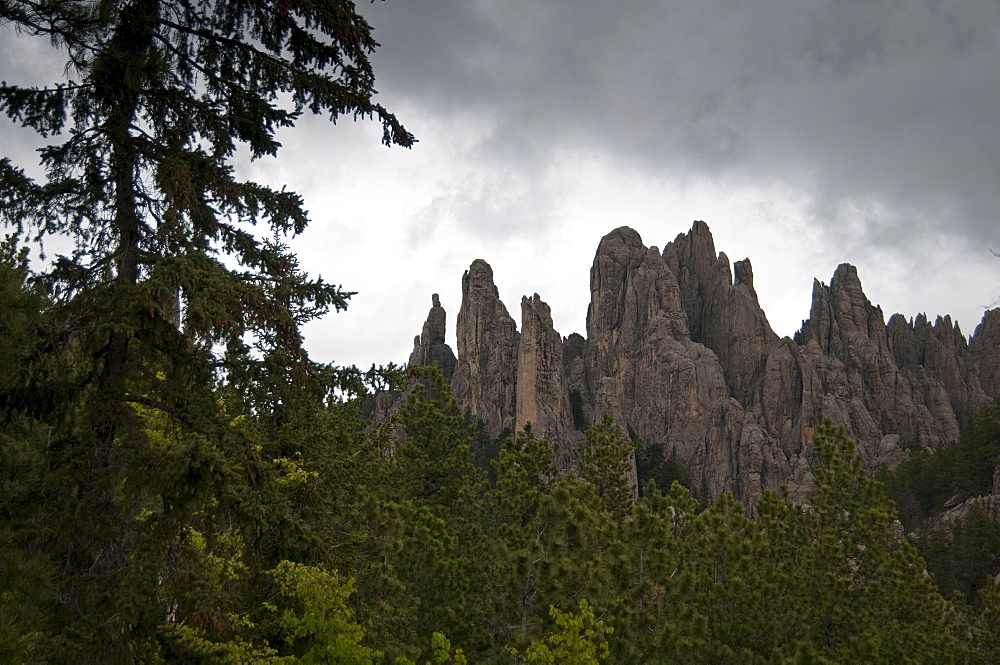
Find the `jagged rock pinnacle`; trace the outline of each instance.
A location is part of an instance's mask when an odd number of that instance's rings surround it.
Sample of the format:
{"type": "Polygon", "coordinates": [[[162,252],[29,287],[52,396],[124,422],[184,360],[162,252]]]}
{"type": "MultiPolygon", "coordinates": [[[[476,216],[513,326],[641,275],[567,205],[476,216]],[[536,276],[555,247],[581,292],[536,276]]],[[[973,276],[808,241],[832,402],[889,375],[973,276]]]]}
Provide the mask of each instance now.
{"type": "Polygon", "coordinates": [[[432,306],[423,327],[421,335],[414,337],[414,348],[408,360],[408,366],[428,366],[436,363],[447,379],[453,376],[457,358],[451,348],[445,343],[446,333],[446,313],[440,304],[439,296],[435,292],[432,296],[432,306]]]}
{"type": "Polygon", "coordinates": [[[493,279],[493,270],[483,259],[476,259],[462,277],[463,297],[456,328],[458,359],[453,384],[453,391],[462,408],[481,421],[490,438],[497,438],[504,432],[513,433],[515,425],[517,361],[519,337],[514,321],[501,301],[493,279]]]}
{"type": "MultiPolygon", "coordinates": [[[[841,263],[828,284],[814,280],[810,315],[794,339],[776,336],[759,304],[750,259],[731,264],[725,252],[717,252],[709,226],[699,220],[660,250],[645,246],[637,231],[627,227],[616,228],[600,241],[591,270],[586,338],[573,333],[563,340],[554,329],[549,306],[536,295],[521,299],[521,333],[499,298],[491,266],[476,259],[462,278],[463,297],[456,330],[459,352],[451,385],[461,405],[494,439],[532,422],[535,434],[559,444],[564,469],[572,463],[566,448],[608,411],[623,430],[640,439],[663,460],[671,456],[688,470],[691,487],[706,490],[705,500],[723,491],[733,492],[750,510],[764,491],[786,487],[793,499],[806,500],[812,490],[812,433],[825,417],[846,428],[870,470],[895,465],[914,447],[936,447],[956,438],[961,424],[1000,390],[1000,309],[987,313],[969,344],[948,315],[931,322],[922,314],[910,320],[895,314],[886,325],[882,310],[866,298],[856,267],[841,263]]],[[[417,338],[411,362],[444,345],[444,314],[436,295],[422,335],[417,338]]]]}

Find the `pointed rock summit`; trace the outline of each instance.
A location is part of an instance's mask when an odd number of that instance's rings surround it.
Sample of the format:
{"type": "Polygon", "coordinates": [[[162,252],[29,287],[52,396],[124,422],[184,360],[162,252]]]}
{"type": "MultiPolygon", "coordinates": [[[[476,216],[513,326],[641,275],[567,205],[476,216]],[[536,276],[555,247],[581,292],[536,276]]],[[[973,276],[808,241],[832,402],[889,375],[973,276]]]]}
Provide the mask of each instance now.
{"type": "Polygon", "coordinates": [[[493,279],[493,271],[486,261],[477,259],[464,274],[462,282],[462,303],[458,315],[456,328],[458,356],[453,382],[453,391],[458,402],[471,416],[480,420],[489,436],[495,439],[505,432],[511,435],[514,431],[516,414],[516,380],[518,361],[519,335],[514,321],[501,301],[493,279]]]}
{"type": "Polygon", "coordinates": [[[760,306],[753,285],[753,273],[749,258],[735,264],[735,280],[731,271],[728,257],[722,251],[716,256],[713,238],[706,223],[697,221],[689,233],[678,235],[673,242],[664,247],[663,260],[678,279],[692,340],[711,348],[721,363],[730,394],[743,403],[754,398],[765,367],[766,349],[778,340],[760,306]]]}
{"type": "MultiPolygon", "coordinates": [[[[463,277],[463,298],[457,321],[458,352],[451,383],[461,406],[493,438],[510,435],[531,423],[535,434],[556,444],[562,468],[572,467],[571,445],[607,411],[624,431],[643,440],[654,461],[673,458],[687,469],[692,487],[703,501],[724,491],[732,492],[750,508],[765,490],[787,489],[794,499],[806,500],[812,491],[812,434],[825,417],[846,428],[870,469],[895,466],[915,448],[935,448],[956,439],[961,425],[1000,390],[1000,309],[987,313],[969,343],[948,316],[930,323],[923,314],[910,321],[896,314],[886,324],[883,312],[866,298],[855,266],[840,264],[828,285],[814,280],[810,315],[794,338],[778,338],[759,305],[749,258],[732,264],[725,253],[716,251],[709,227],[701,221],[662,248],[646,247],[637,232],[624,226],[602,238],[592,265],[586,337],[574,333],[563,339],[553,327],[550,307],[536,294],[521,299],[521,333],[499,297],[489,264],[476,259],[463,277]]],[[[450,350],[444,343],[444,312],[436,297],[409,362],[448,366],[450,350]]]]}
{"type": "Polygon", "coordinates": [[[987,395],[994,396],[1000,393],[1000,309],[994,309],[986,313],[982,321],[977,327],[969,345],[969,354],[974,362],[978,364],[978,374],[981,385],[987,395]]]}
{"type": "Polygon", "coordinates": [[[422,367],[437,364],[446,378],[451,379],[453,375],[456,363],[456,358],[453,351],[445,342],[446,326],[446,311],[441,307],[438,294],[432,294],[432,307],[424,324],[422,333],[414,338],[414,348],[408,360],[408,365],[422,367]]]}

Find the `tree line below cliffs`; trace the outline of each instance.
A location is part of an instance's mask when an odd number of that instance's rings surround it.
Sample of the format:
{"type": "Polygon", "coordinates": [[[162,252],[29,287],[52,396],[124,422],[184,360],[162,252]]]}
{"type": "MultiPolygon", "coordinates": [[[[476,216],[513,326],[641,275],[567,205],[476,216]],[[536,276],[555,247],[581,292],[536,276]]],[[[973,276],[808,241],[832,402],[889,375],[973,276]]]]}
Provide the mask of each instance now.
{"type": "MultiPolygon", "coordinates": [[[[499,438],[465,415],[436,367],[348,369],[312,362],[304,348],[302,325],[347,305],[351,293],[303,273],[283,239],[304,232],[309,220],[302,198],[284,187],[238,180],[232,158],[275,156],[279,128],[290,128],[304,113],[378,120],[384,144],[411,147],[416,139],[375,99],[372,28],[350,0],[252,2],[26,2],[0,2],[0,24],[64,49],[65,77],[52,83],[0,84],[0,112],[50,145],[39,151],[40,178],[0,156],[0,219],[8,236],[0,244],[0,661],[31,664],[460,663],[992,663],[1000,661],[1000,589],[989,562],[964,563],[996,526],[972,507],[950,539],[920,526],[947,493],[946,509],[965,504],[995,467],[995,415],[985,415],[984,436],[931,457],[918,453],[885,486],[862,471],[862,460],[844,431],[825,423],[794,463],[809,461],[816,490],[796,504],[785,493],[755,492],[752,508],[714,487],[684,487],[688,474],[673,455],[656,462],[653,474],[629,425],[586,410],[598,400],[568,397],[552,426],[574,429],[572,441],[549,442],[515,419],[516,436],[499,438]],[[27,248],[45,249],[47,240],[70,250],[30,267],[27,248]],[[926,563],[897,519],[896,504],[925,547],[926,563]],[[640,495],[631,480],[637,451],[644,481],[640,495]],[[385,394],[395,397],[398,409],[377,408],[385,394]]],[[[607,276],[638,275],[630,317],[678,351],[678,372],[706,349],[689,331],[715,345],[739,330],[686,319],[706,292],[750,315],[733,373],[707,362],[712,400],[734,418],[747,412],[729,394],[747,395],[763,352],[775,341],[775,365],[822,387],[844,376],[819,344],[853,363],[886,339],[854,338],[882,315],[864,299],[853,268],[842,268],[836,288],[817,285],[812,340],[803,347],[774,338],[756,304],[749,262],[738,262],[734,280],[724,256],[705,251],[721,289],[669,281],[680,256],[647,251],[634,231],[621,229],[604,246],[624,248],[627,262],[604,261],[607,276]],[[832,324],[836,303],[862,303],[850,327],[832,324]]],[[[594,368],[642,367],[641,345],[594,354],[594,368]]],[[[613,293],[599,313],[609,334],[622,318],[613,293]]],[[[542,302],[529,300],[541,339],[553,332],[542,302]]],[[[712,410],[690,409],[649,383],[648,395],[700,417],[712,410]]],[[[958,384],[970,405],[986,393],[975,378],[958,384]]],[[[937,432],[940,419],[922,413],[911,431],[937,432]]],[[[914,332],[899,357],[932,349],[914,332]]],[[[880,395],[875,407],[914,396],[910,389],[880,395]]],[[[788,413],[820,409],[820,389],[788,413]]],[[[756,452],[785,453],[761,431],[756,452]]],[[[477,288],[497,299],[484,262],[477,288]]],[[[708,250],[707,225],[698,224],[690,236],[708,250]]],[[[545,378],[545,366],[525,363],[525,376],[545,378]]],[[[714,424],[695,423],[701,444],[714,424]]],[[[940,331],[949,341],[958,334],[949,321],[940,331]]],[[[487,373],[475,385],[496,389],[487,373]]],[[[514,323],[493,315],[509,333],[514,323]]]]}
{"type": "MultiPolygon", "coordinates": [[[[90,437],[91,404],[45,398],[57,387],[77,381],[80,361],[72,345],[44,355],[51,304],[29,281],[24,258],[8,242],[2,262],[3,373],[9,377],[0,442],[0,530],[0,653],[17,662],[378,663],[933,662],[992,663],[1000,656],[1000,588],[982,568],[969,596],[945,594],[902,529],[882,483],[863,473],[860,458],[841,429],[825,424],[814,437],[816,493],[806,506],[768,492],[752,517],[727,493],[704,505],[682,483],[683,469],[668,460],[635,497],[625,479],[641,446],[606,416],[572,452],[577,464],[572,472],[558,473],[554,447],[526,430],[487,449],[437,369],[310,372],[289,383],[260,364],[252,382],[234,373],[197,386],[202,403],[196,416],[137,394],[104,466],[72,452],[90,437]],[[402,393],[402,406],[385,421],[371,418],[377,391],[402,393]]],[[[957,461],[935,466],[953,482],[966,479],[966,462],[980,470],[995,462],[995,406],[971,423],[968,438],[939,454],[957,461]]],[[[931,458],[918,455],[886,483],[923,499],[925,471],[931,458]]],[[[166,364],[148,380],[168,381],[166,364]]]]}

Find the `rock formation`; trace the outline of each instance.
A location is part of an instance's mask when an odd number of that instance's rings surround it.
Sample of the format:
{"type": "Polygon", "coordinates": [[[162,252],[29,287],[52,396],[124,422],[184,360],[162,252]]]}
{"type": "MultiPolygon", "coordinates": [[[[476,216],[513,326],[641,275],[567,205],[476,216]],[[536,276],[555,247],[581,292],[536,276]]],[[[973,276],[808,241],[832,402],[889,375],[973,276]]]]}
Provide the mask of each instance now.
{"type": "Polygon", "coordinates": [[[948,533],[953,533],[956,524],[966,521],[974,507],[979,507],[988,515],[995,520],[1000,521],[1000,467],[994,469],[992,490],[983,495],[969,498],[962,502],[955,497],[945,505],[945,510],[939,514],[929,519],[925,524],[929,531],[944,531],[948,533]]]}
{"type": "Polygon", "coordinates": [[[759,305],[754,285],[752,267],[749,259],[737,262],[732,272],[725,252],[716,255],[713,238],[705,222],[695,222],[690,233],[680,235],[663,249],[663,259],[679,283],[692,340],[703,344],[714,351],[722,366],[731,394],[743,403],[754,400],[765,368],[766,349],[778,340],[759,305]]]}
{"type": "Polygon", "coordinates": [[[452,379],[457,361],[453,351],[445,342],[446,330],[446,311],[441,307],[438,294],[432,294],[432,307],[424,324],[421,335],[414,337],[414,348],[408,360],[408,365],[420,367],[429,366],[436,363],[446,378],[452,379]]]}
{"type": "MultiPolygon", "coordinates": [[[[603,237],[593,262],[586,338],[575,333],[563,339],[553,328],[549,307],[536,295],[522,299],[520,334],[498,295],[490,265],[477,259],[463,278],[463,298],[457,324],[458,355],[451,384],[460,404],[493,438],[522,428],[530,421],[536,434],[561,445],[560,463],[571,465],[567,447],[607,411],[628,434],[639,437],[665,458],[672,455],[689,470],[692,484],[713,495],[729,490],[749,506],[767,490],[785,486],[793,498],[805,500],[812,491],[812,433],[825,417],[847,428],[870,469],[896,466],[914,446],[934,448],[957,438],[960,426],[1000,389],[1000,310],[989,311],[969,343],[947,316],[932,324],[922,314],[910,322],[896,314],[886,324],[881,309],[867,300],[855,267],[839,265],[828,286],[815,280],[810,315],[794,339],[777,337],[759,305],[749,258],[731,265],[725,253],[717,253],[707,224],[699,222],[662,249],[645,246],[637,232],[624,226],[603,237]]],[[[411,363],[447,365],[450,351],[444,344],[444,314],[436,298],[422,335],[416,339],[411,363]]]]}
{"type": "Polygon", "coordinates": [[[977,372],[981,386],[988,395],[994,396],[1000,394],[1000,309],[994,309],[986,313],[982,321],[977,327],[969,345],[969,354],[974,364],[979,366],[977,372]]]}
{"type": "Polygon", "coordinates": [[[522,430],[527,423],[532,423],[535,435],[539,438],[561,441],[571,440],[574,436],[569,394],[564,374],[562,341],[558,333],[554,330],[549,306],[535,294],[533,298],[523,297],[522,302],[522,326],[518,356],[516,383],[516,430],[522,430]]]}
{"type": "Polygon", "coordinates": [[[456,327],[458,358],[452,382],[454,394],[472,417],[480,420],[489,436],[496,439],[504,432],[514,433],[516,413],[516,379],[518,363],[519,337],[515,323],[499,298],[491,267],[484,261],[476,259],[464,275],[462,283],[463,300],[458,314],[456,327]]]}

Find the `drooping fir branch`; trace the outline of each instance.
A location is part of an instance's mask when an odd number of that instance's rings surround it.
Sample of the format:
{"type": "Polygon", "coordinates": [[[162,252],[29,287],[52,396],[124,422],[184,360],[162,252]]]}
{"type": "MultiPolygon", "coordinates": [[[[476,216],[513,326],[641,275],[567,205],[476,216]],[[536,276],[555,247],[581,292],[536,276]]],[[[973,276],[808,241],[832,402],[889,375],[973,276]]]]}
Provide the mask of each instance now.
{"type": "MultiPolygon", "coordinates": [[[[377,117],[383,126],[383,143],[410,147],[415,141],[392,114],[374,100],[374,74],[368,56],[376,46],[369,24],[356,11],[352,2],[138,0],[100,2],[7,2],[0,5],[0,23],[11,23],[24,34],[47,37],[67,53],[68,82],[36,87],[0,85],[0,111],[44,137],[66,136],[66,140],[39,151],[47,180],[37,184],[6,159],[0,165],[0,218],[34,240],[61,234],[75,239],[76,250],[49,273],[53,290],[70,297],[114,282],[131,285],[163,275],[181,289],[199,339],[209,346],[248,333],[295,343],[297,337],[279,334],[330,307],[343,308],[349,294],[324,283],[299,278],[293,306],[314,303],[292,315],[290,307],[266,306],[267,295],[254,285],[257,277],[280,282],[283,265],[249,228],[263,221],[276,233],[301,233],[309,222],[301,198],[293,192],[236,179],[228,159],[244,144],[254,159],[277,154],[276,130],[291,126],[305,112],[327,114],[334,121],[343,116],[377,117]],[[206,268],[225,256],[234,258],[244,270],[206,268]],[[199,314],[201,292],[215,297],[208,314],[199,314]],[[239,313],[250,308],[275,316],[251,320],[239,313]],[[219,286],[204,286],[200,278],[212,273],[219,286]],[[218,308],[229,308],[229,316],[219,316],[218,308]]],[[[104,354],[113,367],[123,350],[104,354]]],[[[120,338],[110,346],[128,347],[120,338]]]]}
{"type": "MultiPolygon", "coordinates": [[[[303,232],[309,221],[301,196],[281,186],[237,180],[230,159],[242,147],[256,160],[279,152],[276,133],[307,113],[377,119],[383,126],[383,143],[408,147],[415,141],[392,114],[375,102],[371,28],[348,0],[0,0],[0,28],[47,40],[66,55],[66,81],[0,86],[0,113],[51,143],[38,152],[45,176],[33,179],[7,156],[0,155],[0,220],[22,240],[68,239],[73,247],[31,280],[47,290],[43,310],[25,319],[15,362],[8,363],[0,390],[0,416],[35,418],[49,427],[36,469],[44,483],[18,465],[0,467],[32,492],[15,506],[0,496],[0,512],[17,509],[25,535],[12,549],[51,564],[59,573],[40,613],[49,662],[125,662],[169,646],[158,625],[209,617],[218,628],[225,593],[196,597],[182,575],[185,557],[199,558],[189,540],[204,536],[204,557],[250,550],[260,560],[281,549],[298,527],[272,481],[275,472],[253,441],[271,434],[242,429],[239,416],[273,414],[276,429],[287,405],[337,388],[337,375],[310,362],[303,348],[302,323],[346,305],[350,292],[302,273],[281,238],[303,232]]],[[[354,389],[363,379],[356,373],[340,377],[342,389],[354,389]]],[[[0,559],[10,548],[0,537],[0,559]]]]}

